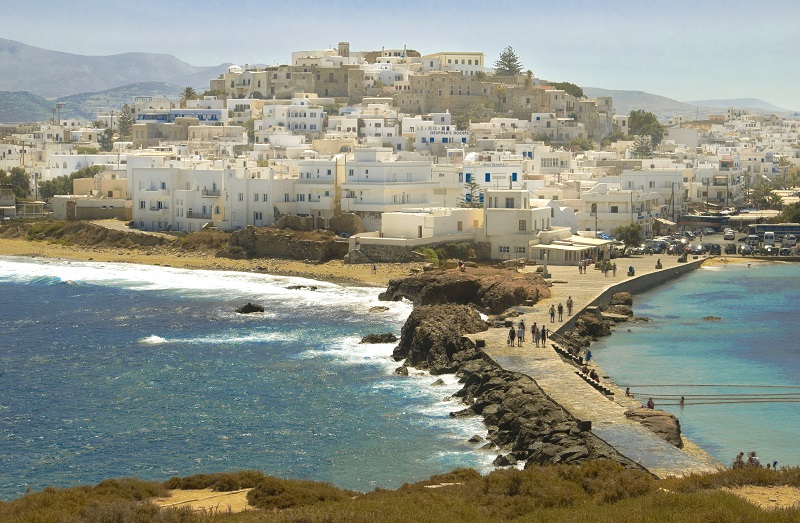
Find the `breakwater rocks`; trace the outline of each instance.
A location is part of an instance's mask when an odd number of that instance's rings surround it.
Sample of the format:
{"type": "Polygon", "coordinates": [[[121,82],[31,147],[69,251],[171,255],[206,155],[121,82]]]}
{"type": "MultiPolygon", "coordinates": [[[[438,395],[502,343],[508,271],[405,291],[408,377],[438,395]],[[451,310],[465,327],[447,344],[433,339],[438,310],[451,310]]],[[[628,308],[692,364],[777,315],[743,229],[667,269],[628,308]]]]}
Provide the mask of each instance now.
{"type": "Polygon", "coordinates": [[[406,375],[409,367],[428,369],[432,374],[455,373],[464,386],[454,395],[467,406],[464,410],[452,413],[453,417],[479,415],[484,418],[490,442],[485,447],[498,449],[500,453],[495,461],[496,465],[503,466],[526,462],[530,464],[563,463],[579,463],[590,459],[605,458],[617,461],[628,467],[639,467],[593,435],[585,424],[571,417],[545,395],[533,380],[524,375],[506,371],[495,364],[467,338],[461,335],[485,331],[487,326],[476,311],[466,305],[426,305],[415,308],[402,328],[400,342],[393,355],[396,360],[405,360],[404,365],[397,369],[397,374],[406,375]]]}
{"type": "Polygon", "coordinates": [[[426,273],[390,281],[386,291],[379,295],[379,300],[390,301],[397,301],[405,298],[413,302],[415,306],[450,303],[471,305],[489,314],[498,314],[514,306],[534,303],[551,295],[544,279],[539,274],[524,273],[508,270],[486,269],[471,269],[466,272],[447,270],[430,271],[426,273]]]}

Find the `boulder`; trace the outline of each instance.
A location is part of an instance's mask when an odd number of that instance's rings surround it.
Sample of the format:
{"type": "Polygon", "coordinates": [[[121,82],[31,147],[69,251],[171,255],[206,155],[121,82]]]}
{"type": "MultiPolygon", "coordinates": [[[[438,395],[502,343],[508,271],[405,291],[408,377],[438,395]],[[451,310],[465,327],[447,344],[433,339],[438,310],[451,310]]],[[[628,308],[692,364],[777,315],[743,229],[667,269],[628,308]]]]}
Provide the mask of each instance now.
{"type": "Polygon", "coordinates": [[[392,343],[397,341],[399,339],[392,332],[388,332],[381,334],[370,334],[365,336],[361,339],[360,343],[392,343]]]}
{"type": "Polygon", "coordinates": [[[645,408],[636,408],[625,413],[628,418],[638,421],[647,428],[666,441],[678,448],[683,448],[683,444],[681,434],[680,422],[674,415],[660,410],[645,408]]]}
{"type": "Polygon", "coordinates": [[[248,302],[247,304],[240,307],[234,311],[240,314],[263,313],[264,311],[264,307],[259,305],[248,302]]]}
{"type": "Polygon", "coordinates": [[[620,292],[614,294],[611,298],[610,305],[622,305],[633,306],[633,296],[628,292],[620,292]]]}
{"type": "Polygon", "coordinates": [[[464,272],[453,270],[429,270],[422,274],[412,275],[405,278],[390,280],[387,290],[379,295],[379,299],[387,301],[396,301],[406,298],[413,302],[415,306],[451,303],[474,305],[490,314],[498,314],[514,306],[538,302],[541,298],[550,297],[550,292],[546,283],[540,275],[525,273],[510,273],[506,271],[484,268],[464,272]]]}
{"type": "Polygon", "coordinates": [[[368,309],[368,312],[373,313],[378,313],[385,312],[389,310],[389,307],[383,306],[373,306],[368,309]]]}
{"type": "Polygon", "coordinates": [[[487,325],[476,311],[464,305],[437,305],[415,307],[402,328],[400,341],[393,353],[393,358],[397,361],[405,359],[406,365],[422,369],[452,368],[453,357],[457,352],[466,351],[478,357],[477,351],[468,339],[462,339],[462,334],[481,332],[487,330],[487,325]]]}

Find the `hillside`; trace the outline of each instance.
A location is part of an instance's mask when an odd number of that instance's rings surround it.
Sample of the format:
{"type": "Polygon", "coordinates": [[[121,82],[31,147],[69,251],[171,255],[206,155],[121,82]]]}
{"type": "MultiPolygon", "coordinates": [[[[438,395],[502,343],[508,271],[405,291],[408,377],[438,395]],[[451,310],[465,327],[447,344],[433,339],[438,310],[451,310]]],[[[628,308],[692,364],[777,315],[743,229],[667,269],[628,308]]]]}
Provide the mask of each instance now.
{"type": "Polygon", "coordinates": [[[22,92],[0,91],[0,123],[18,123],[49,120],[52,116],[52,110],[54,103],[29,92],[22,92]]]}
{"type": "Polygon", "coordinates": [[[723,114],[728,107],[735,107],[748,110],[757,113],[771,113],[780,114],[791,112],[755,98],[720,100],[709,100],[690,102],[682,102],[662,96],[640,91],[612,90],[594,87],[582,87],[587,97],[594,98],[600,96],[612,96],[615,114],[628,114],[633,110],[645,110],[653,113],[661,120],[665,120],[671,116],[684,115],[691,119],[706,120],[710,114],[723,114]]]}
{"type": "Polygon", "coordinates": [[[164,82],[144,82],[114,88],[99,92],[77,94],[49,100],[29,92],[20,92],[0,91],[0,123],[20,123],[50,120],[53,116],[52,111],[57,103],[63,104],[58,114],[62,118],[77,118],[93,121],[98,115],[120,110],[124,104],[132,104],[134,97],[146,96],[157,98],[166,97],[176,102],[180,97],[182,87],[164,82]]]}
{"type": "Polygon", "coordinates": [[[131,84],[145,82],[164,82],[181,86],[191,86],[203,90],[207,89],[210,80],[226,70],[229,64],[206,67],[199,67],[188,64],[170,55],[146,53],[128,53],[106,56],[86,56],[42,49],[11,40],[0,39],[0,90],[13,91],[27,91],[46,98],[57,98],[81,93],[96,92],[131,84]]]}

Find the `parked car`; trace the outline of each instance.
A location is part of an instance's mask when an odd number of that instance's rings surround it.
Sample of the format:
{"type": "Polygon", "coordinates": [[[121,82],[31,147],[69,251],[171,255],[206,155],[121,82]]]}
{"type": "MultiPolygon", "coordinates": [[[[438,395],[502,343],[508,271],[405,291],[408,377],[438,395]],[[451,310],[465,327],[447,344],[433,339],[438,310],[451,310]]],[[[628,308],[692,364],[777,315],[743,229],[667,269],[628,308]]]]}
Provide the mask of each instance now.
{"type": "Polygon", "coordinates": [[[721,253],[721,248],[719,244],[715,243],[711,243],[707,244],[704,244],[704,247],[709,254],[712,255],[720,255],[721,253]]]}
{"type": "Polygon", "coordinates": [[[735,238],[735,232],[731,229],[726,229],[723,234],[723,239],[726,240],[734,240],[735,238]]]}
{"type": "Polygon", "coordinates": [[[736,244],[732,243],[728,243],[727,245],[726,243],[724,250],[725,254],[736,254],[737,250],[736,244]]]}
{"type": "Polygon", "coordinates": [[[781,247],[779,251],[779,255],[784,256],[791,256],[792,254],[792,249],[791,249],[787,247],[781,247]]]}
{"type": "Polygon", "coordinates": [[[739,246],[739,254],[744,255],[752,255],[753,253],[753,247],[747,244],[746,244],[739,246]]]}
{"type": "Polygon", "coordinates": [[[717,231],[714,229],[710,227],[707,227],[702,229],[702,234],[707,235],[711,235],[716,234],[717,231]]]}

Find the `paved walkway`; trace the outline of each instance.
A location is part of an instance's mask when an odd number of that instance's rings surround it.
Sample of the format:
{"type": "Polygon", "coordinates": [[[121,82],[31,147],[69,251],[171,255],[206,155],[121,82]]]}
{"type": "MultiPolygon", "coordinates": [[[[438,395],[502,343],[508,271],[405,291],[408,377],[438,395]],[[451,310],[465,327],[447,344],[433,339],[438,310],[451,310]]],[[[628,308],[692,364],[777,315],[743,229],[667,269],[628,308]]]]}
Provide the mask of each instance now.
{"type": "Polygon", "coordinates": [[[514,321],[515,328],[520,318],[524,318],[527,332],[522,347],[511,347],[507,345],[508,328],[492,328],[484,332],[470,335],[470,339],[485,339],[484,352],[505,369],[524,374],[532,378],[548,396],[578,420],[591,421],[593,433],[630,459],[639,463],[649,471],[659,477],[682,475],[693,472],[712,472],[720,465],[712,457],[702,452],[689,454],[669,444],[638,423],[625,417],[625,411],[640,405],[640,401],[628,397],[592,362],[589,367],[595,368],[601,376],[603,384],[616,393],[612,396],[607,396],[598,391],[576,373],[576,366],[563,360],[553,348],[549,339],[546,347],[535,347],[529,330],[535,321],[540,329],[544,322],[549,331],[557,331],[567,321],[566,300],[570,295],[574,303],[573,313],[577,314],[596,299],[606,288],[630,277],[626,275],[628,266],[634,266],[636,277],[655,272],[655,262],[660,258],[665,272],[679,265],[673,256],[642,256],[615,260],[618,266],[616,277],[610,271],[607,277],[590,265],[586,274],[579,274],[577,267],[549,266],[552,298],[543,300],[531,307],[515,307],[522,315],[514,321]],[[564,303],[564,322],[550,322],[549,306],[564,303]]]}

